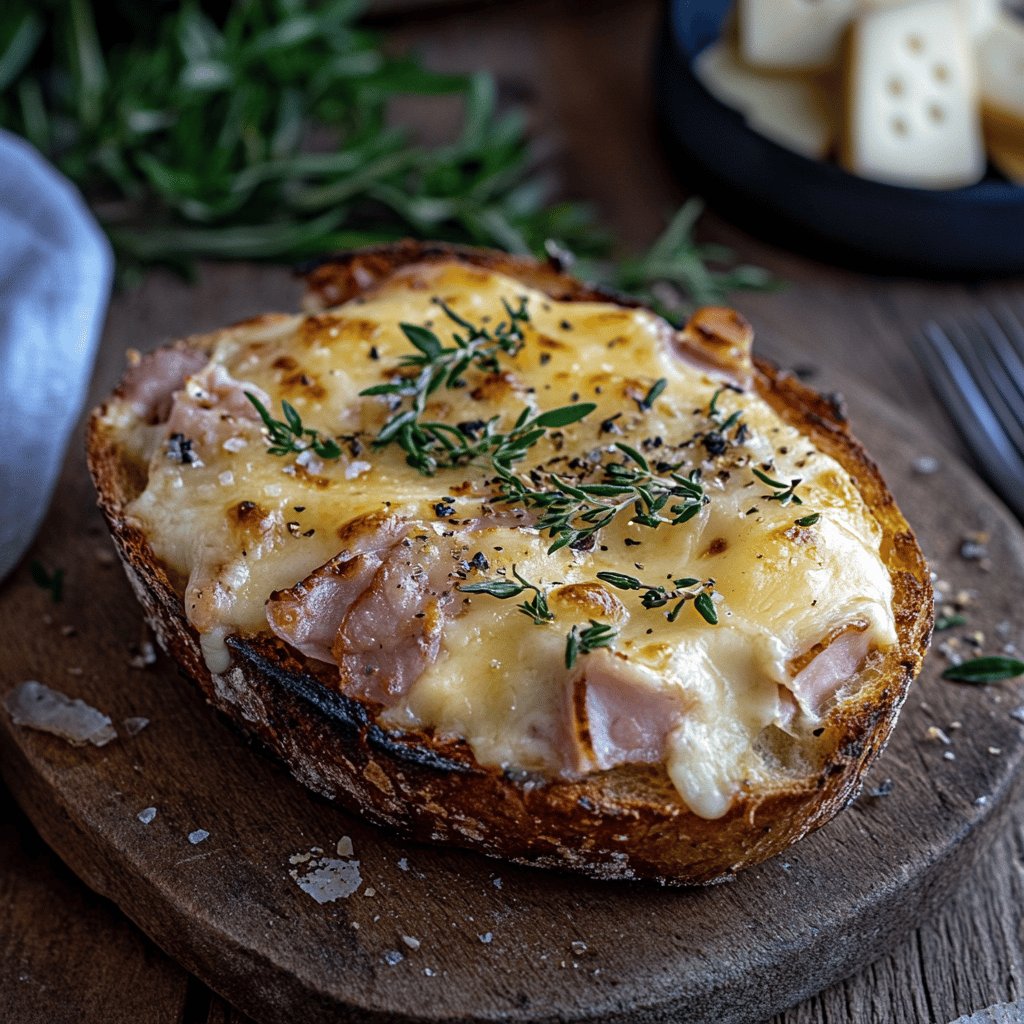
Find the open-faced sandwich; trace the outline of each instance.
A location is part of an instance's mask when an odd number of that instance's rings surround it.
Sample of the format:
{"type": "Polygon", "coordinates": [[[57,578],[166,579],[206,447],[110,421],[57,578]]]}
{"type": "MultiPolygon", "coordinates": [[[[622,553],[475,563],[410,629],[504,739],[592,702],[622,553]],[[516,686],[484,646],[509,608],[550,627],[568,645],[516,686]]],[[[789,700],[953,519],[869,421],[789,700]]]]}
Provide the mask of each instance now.
{"type": "Polygon", "coordinates": [[[284,760],[303,783],[378,822],[423,840],[461,845],[511,860],[611,876],[707,883],[763,860],[827,821],[857,793],[864,771],[885,743],[928,642],[932,603],[926,567],[912,533],[874,467],[830,403],[750,355],[751,329],[734,311],[704,308],[680,331],[648,310],[580,284],[555,266],[481,250],[404,243],[337,257],[309,276],[309,314],[271,314],[134,358],[117,391],[91,418],[88,459],[110,529],[152,628],[210,701],[284,760]]]}

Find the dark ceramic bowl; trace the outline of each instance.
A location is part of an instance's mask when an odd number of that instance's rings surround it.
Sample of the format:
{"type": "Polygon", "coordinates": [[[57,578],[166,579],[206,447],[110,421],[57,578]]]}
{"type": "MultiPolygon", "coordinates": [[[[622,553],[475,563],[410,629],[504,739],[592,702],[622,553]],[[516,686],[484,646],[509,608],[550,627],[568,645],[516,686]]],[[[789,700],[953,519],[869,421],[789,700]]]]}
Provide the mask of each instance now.
{"type": "Polygon", "coordinates": [[[785,149],[747,128],[742,116],[710,95],[690,70],[693,58],[718,37],[731,2],[727,0],[669,0],[656,54],[655,83],[658,116],[679,173],[735,221],[784,245],[830,260],[878,271],[965,277],[1024,272],[1024,188],[1008,182],[993,171],[979,184],[963,189],[936,191],[892,186],[855,177],[831,162],[814,161],[785,149]]]}

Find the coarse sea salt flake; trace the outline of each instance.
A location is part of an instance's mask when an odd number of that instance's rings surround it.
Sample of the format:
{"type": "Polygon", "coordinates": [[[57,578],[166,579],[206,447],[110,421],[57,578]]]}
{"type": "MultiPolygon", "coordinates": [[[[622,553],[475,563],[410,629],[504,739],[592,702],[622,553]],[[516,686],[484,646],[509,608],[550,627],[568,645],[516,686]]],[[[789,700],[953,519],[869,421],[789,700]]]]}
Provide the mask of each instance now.
{"type": "Polygon", "coordinates": [[[140,716],[126,718],[122,720],[123,727],[127,736],[132,737],[136,736],[150,724],[150,719],[140,716]]]}
{"type": "Polygon", "coordinates": [[[157,808],[152,806],[142,809],[137,815],[137,819],[144,825],[148,825],[154,820],[157,815],[157,808]]]}
{"type": "Polygon", "coordinates": [[[190,844],[197,845],[209,838],[210,834],[207,830],[201,828],[196,830],[195,830],[188,835],[188,840],[190,844]]]}
{"type": "MultiPolygon", "coordinates": [[[[308,866],[302,874],[296,866],[289,871],[289,875],[304,892],[311,896],[320,904],[329,903],[341,898],[347,898],[357,891],[362,883],[359,860],[344,860],[326,857],[310,857],[308,859],[308,866]]],[[[305,855],[294,855],[290,859],[292,863],[296,863],[296,857],[305,855]]]]}
{"type": "Polygon", "coordinates": [[[352,840],[349,836],[343,836],[338,840],[336,849],[339,856],[344,857],[352,857],[354,850],[352,840]]]}
{"type": "Polygon", "coordinates": [[[80,699],[73,699],[32,679],[20,684],[7,693],[3,702],[14,724],[55,735],[76,746],[82,746],[89,743],[101,748],[118,736],[109,717],[80,699]]]}

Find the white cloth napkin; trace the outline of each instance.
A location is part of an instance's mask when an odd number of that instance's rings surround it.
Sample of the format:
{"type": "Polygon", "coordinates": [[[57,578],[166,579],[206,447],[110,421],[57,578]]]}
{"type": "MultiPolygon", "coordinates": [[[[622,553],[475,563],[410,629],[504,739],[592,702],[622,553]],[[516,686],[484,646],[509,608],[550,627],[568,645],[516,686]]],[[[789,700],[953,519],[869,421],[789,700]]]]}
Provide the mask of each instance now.
{"type": "Polygon", "coordinates": [[[113,261],[109,245],[78,192],[24,140],[0,130],[0,581],[7,575],[27,549],[47,509],[71,431],[80,413],[110,292],[113,261]]]}

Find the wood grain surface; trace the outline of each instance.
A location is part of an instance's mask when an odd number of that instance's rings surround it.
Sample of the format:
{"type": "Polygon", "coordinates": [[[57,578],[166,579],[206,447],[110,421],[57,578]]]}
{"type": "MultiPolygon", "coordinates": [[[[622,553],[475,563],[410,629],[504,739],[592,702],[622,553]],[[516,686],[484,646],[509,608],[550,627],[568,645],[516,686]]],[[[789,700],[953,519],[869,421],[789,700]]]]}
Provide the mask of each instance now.
{"type": "MultiPolygon", "coordinates": [[[[414,42],[437,68],[463,69],[486,65],[499,73],[503,94],[528,107],[534,127],[553,143],[556,167],[571,194],[594,200],[620,237],[633,246],[649,241],[685,194],[663,164],[649,118],[647,59],[659,5],[653,1],[576,3],[510,3],[397,25],[398,42],[414,42]]],[[[0,819],[6,825],[0,855],[0,1020],[29,1024],[67,1019],[89,1023],[113,1020],[240,1022],[243,1018],[164,958],[108,904],[90,894],[41,848],[19,813],[2,803],[0,819]]],[[[957,312],[994,298],[1024,300],[1024,283],[1017,281],[959,285],[872,278],[814,264],[754,240],[729,223],[726,211],[713,211],[704,224],[705,237],[732,245],[746,260],[769,267],[790,284],[780,294],[739,296],[736,302],[755,320],[760,349],[789,365],[819,368],[813,383],[827,391],[843,376],[857,375],[909,412],[942,460],[963,448],[921,377],[905,339],[926,317],[957,312]]],[[[929,921],[873,966],[773,1019],[775,1024],[824,1024],[828,1022],[948,1021],[996,1002],[1017,1000],[1024,990],[1024,948],[1019,907],[1024,906],[1024,831],[1014,817],[985,844],[974,868],[963,873],[960,889],[929,921]]],[[[112,312],[94,395],[111,385],[125,345],[151,346],[184,331],[219,326],[229,318],[292,302],[295,290],[285,276],[239,267],[203,273],[195,289],[158,274],[140,290],[118,298],[112,312]]],[[[964,513],[952,492],[941,504],[953,520],[964,513]]],[[[425,130],[442,132],[451,119],[431,114],[425,130]]],[[[108,572],[89,563],[86,576],[108,572]]],[[[956,555],[944,553],[956,575],[956,555]]]]}

